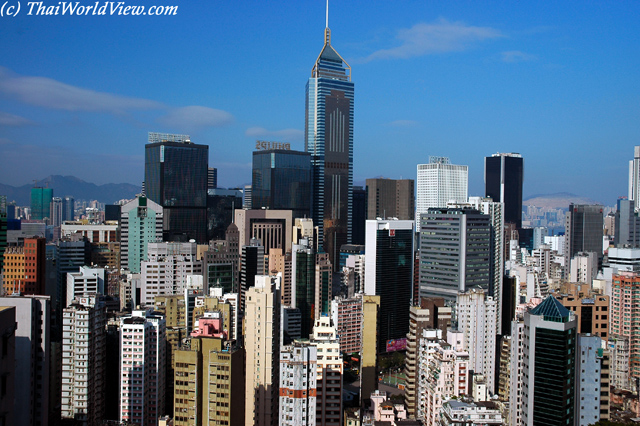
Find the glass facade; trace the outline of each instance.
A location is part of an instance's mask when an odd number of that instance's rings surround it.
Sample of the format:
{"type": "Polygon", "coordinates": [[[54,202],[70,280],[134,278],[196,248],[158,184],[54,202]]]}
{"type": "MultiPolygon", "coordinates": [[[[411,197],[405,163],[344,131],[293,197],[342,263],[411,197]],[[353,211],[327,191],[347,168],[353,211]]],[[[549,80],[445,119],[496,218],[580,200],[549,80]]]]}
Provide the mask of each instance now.
{"type": "Polygon", "coordinates": [[[292,210],[293,219],[311,217],[311,174],[310,153],[286,150],[266,150],[264,151],[254,151],[253,156],[252,185],[252,208],[256,209],[263,208],[282,210],[292,210]]]}
{"type": "Polygon", "coordinates": [[[485,157],[485,190],[486,196],[491,198],[495,201],[504,202],[504,219],[505,223],[514,223],[518,229],[522,227],[522,213],[524,162],[522,157],[518,154],[496,154],[491,157],[485,157]]]}
{"type": "Polygon", "coordinates": [[[53,198],[53,188],[44,188],[36,187],[31,189],[31,201],[30,205],[31,209],[31,220],[42,220],[50,216],[50,204],[53,198]]]}
{"type": "Polygon", "coordinates": [[[205,243],[207,239],[207,210],[208,146],[195,144],[188,142],[159,142],[147,144],[145,152],[145,186],[146,196],[162,206],[164,210],[164,239],[168,241],[187,241],[194,238],[198,243],[205,243]]]}
{"type": "Polygon", "coordinates": [[[314,316],[315,308],[314,304],[315,298],[315,254],[310,250],[302,250],[297,252],[295,257],[296,267],[295,286],[295,290],[296,308],[300,310],[301,318],[301,338],[305,339],[309,337],[315,320],[314,316]]]}
{"type": "Polygon", "coordinates": [[[333,48],[330,42],[330,31],[327,27],[325,31],[325,44],[314,66],[306,88],[305,151],[311,154],[313,188],[312,193],[312,218],[320,229],[319,244],[329,256],[330,260],[336,269],[339,247],[351,241],[352,190],[353,184],[353,141],[354,85],[351,79],[351,68],[333,48]]]}

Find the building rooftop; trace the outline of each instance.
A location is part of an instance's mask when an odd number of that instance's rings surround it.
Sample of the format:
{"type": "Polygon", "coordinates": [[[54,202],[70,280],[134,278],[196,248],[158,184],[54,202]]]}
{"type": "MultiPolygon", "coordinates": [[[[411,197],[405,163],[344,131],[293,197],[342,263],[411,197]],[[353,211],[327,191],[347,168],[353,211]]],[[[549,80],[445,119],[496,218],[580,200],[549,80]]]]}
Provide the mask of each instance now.
{"type": "Polygon", "coordinates": [[[553,296],[549,295],[537,306],[530,310],[530,315],[541,315],[547,320],[559,322],[563,322],[567,321],[570,316],[570,311],[566,308],[553,296]]]}

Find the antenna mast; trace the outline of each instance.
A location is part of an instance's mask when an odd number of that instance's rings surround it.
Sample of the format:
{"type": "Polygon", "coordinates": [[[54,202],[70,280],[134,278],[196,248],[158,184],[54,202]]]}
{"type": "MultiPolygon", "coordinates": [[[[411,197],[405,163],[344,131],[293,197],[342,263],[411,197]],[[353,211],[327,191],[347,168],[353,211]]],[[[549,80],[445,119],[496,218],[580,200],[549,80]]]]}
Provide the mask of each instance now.
{"type": "Polygon", "coordinates": [[[326,28],[329,28],[328,21],[329,23],[329,0],[327,0],[326,3],[326,28]]]}

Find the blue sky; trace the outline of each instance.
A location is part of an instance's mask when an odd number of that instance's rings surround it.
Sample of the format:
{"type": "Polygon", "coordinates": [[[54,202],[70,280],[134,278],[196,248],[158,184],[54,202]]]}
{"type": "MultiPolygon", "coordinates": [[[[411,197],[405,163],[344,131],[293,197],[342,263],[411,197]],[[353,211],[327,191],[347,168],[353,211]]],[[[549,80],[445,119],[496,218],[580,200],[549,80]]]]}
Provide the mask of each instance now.
{"type": "MultiPolygon", "coordinates": [[[[376,176],[415,178],[416,164],[428,161],[428,155],[449,156],[453,163],[469,165],[470,196],[483,193],[483,157],[496,152],[520,152],[525,158],[525,195],[568,191],[609,204],[627,193],[628,161],[640,139],[640,2],[629,2],[355,1],[341,1],[329,4],[333,45],[352,66],[355,85],[355,182],[376,176]]],[[[127,1],[124,5],[179,5],[177,16],[27,16],[28,2],[22,0],[19,16],[0,18],[0,182],[18,186],[51,174],[70,174],[95,183],[141,182],[144,168],[144,146],[148,131],[190,134],[194,142],[210,145],[210,165],[219,169],[219,185],[225,187],[250,183],[251,155],[256,139],[290,142],[293,149],[303,149],[305,85],[323,42],[326,4],[322,1],[217,1],[145,0],[127,1]]]]}

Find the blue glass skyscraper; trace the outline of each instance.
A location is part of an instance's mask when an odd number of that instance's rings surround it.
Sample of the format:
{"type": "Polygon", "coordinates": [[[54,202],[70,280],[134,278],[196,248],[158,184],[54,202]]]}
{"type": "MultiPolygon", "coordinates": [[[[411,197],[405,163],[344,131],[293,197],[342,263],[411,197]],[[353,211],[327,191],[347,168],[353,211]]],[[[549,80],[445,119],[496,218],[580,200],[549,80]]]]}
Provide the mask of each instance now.
{"type": "Polygon", "coordinates": [[[329,255],[329,259],[336,268],[340,247],[351,240],[352,191],[353,181],[353,127],[354,105],[354,85],[351,79],[351,68],[331,45],[330,28],[325,28],[325,40],[323,48],[312,69],[312,73],[306,88],[305,150],[311,154],[312,179],[312,219],[319,228],[319,244],[329,255]]]}

